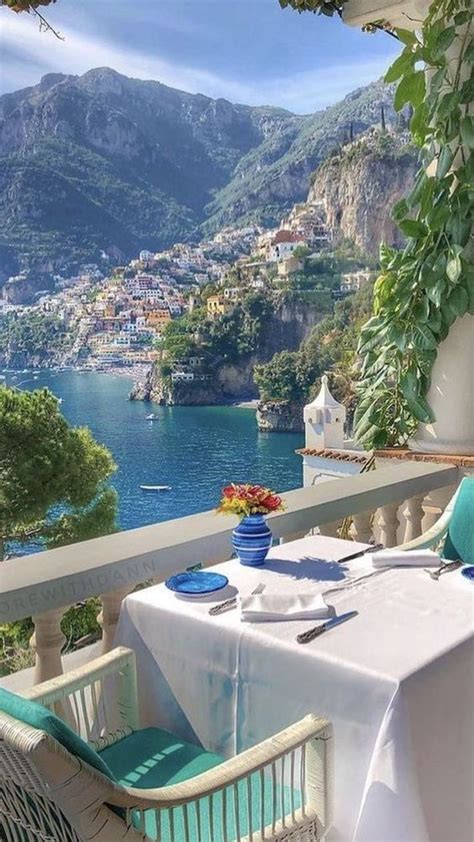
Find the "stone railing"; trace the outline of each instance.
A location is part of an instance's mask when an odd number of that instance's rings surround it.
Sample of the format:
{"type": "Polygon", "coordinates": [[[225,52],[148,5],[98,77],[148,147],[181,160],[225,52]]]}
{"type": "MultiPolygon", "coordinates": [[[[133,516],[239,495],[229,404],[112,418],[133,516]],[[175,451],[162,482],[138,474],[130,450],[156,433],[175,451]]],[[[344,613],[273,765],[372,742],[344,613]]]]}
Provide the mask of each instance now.
{"type": "MultiPolygon", "coordinates": [[[[102,651],[108,651],[112,646],[122,600],[137,584],[162,581],[173,573],[199,563],[205,567],[229,558],[231,533],[236,521],[205,512],[200,514],[116,534],[4,562],[0,566],[0,622],[8,622],[32,616],[36,628],[31,642],[36,654],[35,683],[54,677],[62,672],[61,654],[65,641],[61,628],[61,619],[68,606],[93,596],[101,595],[102,609],[98,619],[102,628],[102,651]]],[[[295,539],[317,528],[324,534],[337,535],[341,521],[351,518],[350,534],[355,540],[369,542],[374,534],[386,547],[395,546],[400,539],[400,511],[405,519],[402,540],[409,540],[421,534],[425,497],[438,489],[455,486],[458,481],[458,469],[451,466],[409,462],[385,467],[365,474],[331,481],[285,493],[286,511],[271,516],[270,523],[275,538],[283,542],[295,539]]]]}

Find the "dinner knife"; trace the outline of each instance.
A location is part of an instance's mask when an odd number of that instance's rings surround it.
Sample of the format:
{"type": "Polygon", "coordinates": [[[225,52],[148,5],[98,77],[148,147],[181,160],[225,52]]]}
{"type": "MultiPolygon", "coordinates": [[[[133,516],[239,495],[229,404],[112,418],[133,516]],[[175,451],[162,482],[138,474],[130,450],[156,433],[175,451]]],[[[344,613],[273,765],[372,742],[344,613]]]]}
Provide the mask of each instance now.
{"type": "Polygon", "coordinates": [[[379,551],[379,550],[383,549],[383,544],[376,544],[359,551],[355,552],[337,560],[337,563],[341,563],[361,557],[366,554],[379,551]]]}
{"type": "Polygon", "coordinates": [[[298,643],[308,643],[328,630],[358,615],[358,611],[354,610],[332,618],[324,623],[298,635],[296,639],[298,643]]]}

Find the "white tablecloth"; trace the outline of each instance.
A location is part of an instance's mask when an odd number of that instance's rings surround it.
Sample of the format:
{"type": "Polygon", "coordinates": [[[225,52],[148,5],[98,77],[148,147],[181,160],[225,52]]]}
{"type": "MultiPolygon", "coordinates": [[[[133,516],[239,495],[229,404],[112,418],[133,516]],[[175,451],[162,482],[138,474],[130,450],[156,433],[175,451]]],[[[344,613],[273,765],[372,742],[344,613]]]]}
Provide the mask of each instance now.
{"type": "Polygon", "coordinates": [[[230,757],[311,712],[323,714],[333,722],[335,734],[335,820],[328,839],[340,842],[472,842],[474,831],[472,799],[474,755],[473,586],[455,571],[434,582],[420,569],[387,569],[357,583],[353,581],[373,569],[366,558],[340,565],[320,559],[340,558],[358,545],[323,537],[310,537],[273,548],[266,566],[252,570],[233,560],[214,568],[228,576],[231,585],[214,600],[182,600],[161,585],[131,595],[124,601],[116,642],[134,648],[138,657],[139,689],[144,724],[166,727],[181,737],[201,742],[206,748],[230,757]],[[340,613],[357,608],[359,615],[304,646],[295,642],[296,634],[312,626],[313,622],[242,623],[236,610],[212,618],[208,613],[209,606],[236,592],[248,593],[262,581],[267,591],[326,592],[326,601],[340,613]]]}

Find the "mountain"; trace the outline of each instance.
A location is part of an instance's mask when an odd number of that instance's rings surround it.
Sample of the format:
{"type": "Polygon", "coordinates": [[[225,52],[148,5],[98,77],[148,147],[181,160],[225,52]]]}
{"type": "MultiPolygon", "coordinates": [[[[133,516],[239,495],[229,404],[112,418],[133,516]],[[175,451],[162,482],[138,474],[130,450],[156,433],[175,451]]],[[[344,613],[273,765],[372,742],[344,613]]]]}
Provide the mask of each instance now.
{"type": "Polygon", "coordinates": [[[172,89],[158,82],[130,79],[108,68],[98,68],[79,76],[49,74],[37,85],[0,97],[0,252],[4,274],[22,266],[42,272],[71,261],[95,259],[105,250],[117,261],[129,258],[142,248],[158,249],[178,240],[197,238],[243,219],[273,224],[290,205],[306,196],[311,172],[352,132],[357,135],[379,120],[382,103],[388,123],[395,119],[391,103],[392,91],[379,81],[355,92],[336,105],[306,117],[273,107],[251,107],[172,89]]]}

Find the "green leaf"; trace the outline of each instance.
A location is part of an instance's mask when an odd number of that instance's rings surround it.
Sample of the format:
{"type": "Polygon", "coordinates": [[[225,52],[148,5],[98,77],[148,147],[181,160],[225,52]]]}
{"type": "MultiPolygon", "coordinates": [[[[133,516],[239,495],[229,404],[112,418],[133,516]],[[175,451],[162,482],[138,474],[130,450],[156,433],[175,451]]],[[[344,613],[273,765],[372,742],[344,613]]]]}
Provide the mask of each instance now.
{"type": "Polygon", "coordinates": [[[397,28],[396,30],[396,34],[399,40],[407,46],[413,46],[417,43],[417,39],[415,34],[411,31],[397,28]]]}
{"type": "MultiPolygon", "coordinates": [[[[428,323],[429,328],[436,334],[440,330],[441,326],[441,313],[439,307],[430,304],[428,323]]],[[[431,353],[430,351],[425,353],[431,353]]]]}
{"type": "Polygon", "coordinates": [[[474,118],[470,116],[465,116],[461,123],[460,130],[461,138],[464,144],[471,149],[474,149],[474,118]]]}
{"type": "Polygon", "coordinates": [[[422,395],[418,395],[417,399],[409,407],[411,411],[417,420],[423,423],[433,423],[436,419],[434,414],[426,399],[422,395]]]}
{"type": "Polygon", "coordinates": [[[373,424],[372,418],[374,415],[374,410],[372,404],[358,422],[355,418],[357,436],[364,436],[373,424]]]}
{"type": "Polygon", "coordinates": [[[409,208],[406,200],[402,199],[393,206],[392,211],[392,217],[395,221],[399,222],[407,215],[409,208]]]}
{"type": "Polygon", "coordinates": [[[444,277],[438,280],[434,286],[427,289],[427,296],[433,303],[436,307],[440,307],[447,285],[444,277]]]}
{"type": "Polygon", "coordinates": [[[469,305],[469,295],[466,289],[461,285],[459,285],[454,288],[449,297],[448,304],[450,308],[457,318],[462,317],[467,312],[469,305]]]}
{"type": "Polygon", "coordinates": [[[394,106],[396,111],[400,111],[403,106],[407,103],[411,103],[415,108],[421,104],[425,95],[425,77],[423,71],[417,71],[403,77],[398,85],[394,100],[394,106]]]}
{"type": "Polygon", "coordinates": [[[451,283],[456,284],[461,274],[462,268],[461,260],[459,256],[460,255],[456,255],[450,259],[447,264],[446,271],[447,276],[451,283]]]}
{"type": "Polygon", "coordinates": [[[417,345],[424,350],[435,350],[437,347],[437,342],[435,336],[427,325],[418,324],[415,328],[414,333],[414,338],[417,345]]]}
{"type": "Polygon", "coordinates": [[[450,90],[449,92],[444,94],[437,102],[437,109],[436,116],[437,120],[446,118],[458,109],[461,95],[450,90]]]}
{"type": "Polygon", "coordinates": [[[430,314],[430,302],[427,297],[423,297],[423,299],[418,302],[413,309],[413,314],[416,321],[425,324],[428,322],[430,314]]]}
{"type": "Polygon", "coordinates": [[[403,233],[407,236],[416,239],[422,238],[427,235],[428,231],[424,224],[417,220],[405,219],[400,222],[399,226],[403,233]]]}
{"type": "Polygon", "coordinates": [[[458,213],[452,213],[447,221],[446,228],[446,232],[450,237],[451,241],[454,246],[459,246],[463,248],[467,245],[471,231],[471,223],[469,218],[465,218],[458,213]]]}
{"type": "Polygon", "coordinates": [[[413,66],[414,58],[414,54],[409,50],[404,50],[400,56],[396,59],[386,72],[384,79],[385,83],[391,83],[397,80],[401,76],[405,74],[409,68],[413,66]]]}
{"type": "Polygon", "coordinates": [[[408,194],[406,198],[406,202],[409,208],[412,208],[418,204],[421,196],[428,183],[428,179],[424,169],[417,173],[414,185],[412,189],[408,194]]]}
{"type": "Polygon", "coordinates": [[[390,262],[396,254],[396,250],[388,246],[386,243],[382,242],[379,248],[379,257],[380,263],[383,269],[387,268],[390,262]]]}
{"type": "Polygon", "coordinates": [[[367,352],[379,347],[382,343],[384,336],[387,332],[387,328],[382,332],[377,332],[372,336],[364,341],[358,348],[358,354],[366,354],[367,352]]]}
{"type": "Polygon", "coordinates": [[[408,408],[418,421],[428,423],[434,420],[433,414],[429,406],[426,401],[420,393],[420,385],[414,373],[407,370],[400,378],[400,389],[407,402],[408,408]]]}
{"type": "Polygon", "coordinates": [[[438,36],[435,43],[433,53],[433,58],[437,59],[443,55],[453,42],[456,36],[456,29],[453,25],[442,30],[438,36]]]}
{"type": "Polygon", "coordinates": [[[452,164],[453,160],[453,152],[449,146],[443,146],[438,159],[436,174],[437,179],[441,180],[446,176],[452,164]]]}
{"type": "Polygon", "coordinates": [[[465,61],[472,63],[474,63],[474,40],[467,48],[465,52],[463,57],[465,61]]]}
{"type": "Polygon", "coordinates": [[[461,87],[459,97],[459,102],[463,104],[470,104],[474,99],[474,79],[472,78],[466,80],[461,87]]]}

